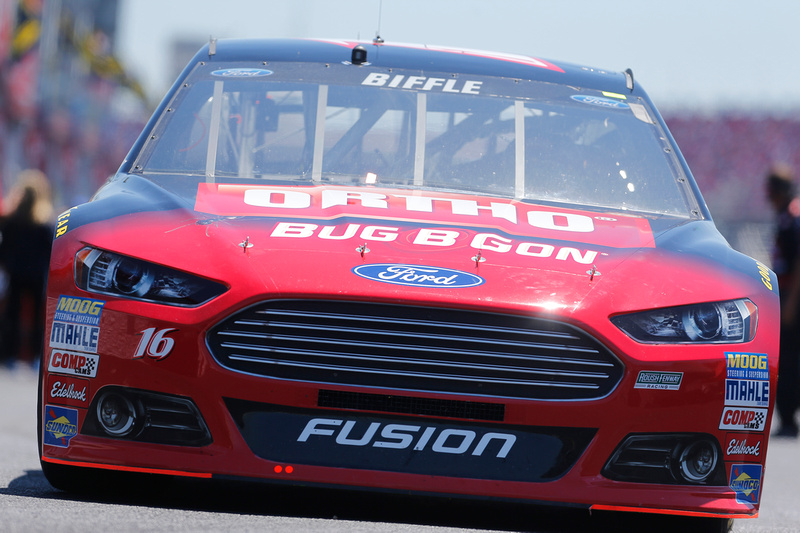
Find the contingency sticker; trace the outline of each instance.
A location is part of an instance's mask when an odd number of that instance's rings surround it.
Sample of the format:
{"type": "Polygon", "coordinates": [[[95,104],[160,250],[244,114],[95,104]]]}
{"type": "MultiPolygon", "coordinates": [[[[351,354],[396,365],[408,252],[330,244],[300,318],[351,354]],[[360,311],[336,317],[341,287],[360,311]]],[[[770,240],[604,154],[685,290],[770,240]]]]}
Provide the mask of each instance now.
{"type": "Polygon", "coordinates": [[[759,501],[762,472],[762,465],[758,464],[732,464],[729,479],[729,486],[736,494],[736,501],[745,504],[754,504],[759,501]]]}
{"type": "Polygon", "coordinates": [[[758,354],[725,352],[726,364],[725,406],[758,407],[767,407],[769,403],[769,379],[768,358],[766,354],[758,354]]]}
{"type": "Polygon", "coordinates": [[[100,330],[99,325],[105,301],[84,298],[61,296],[57,305],[50,336],[50,347],[66,350],[75,350],[83,352],[97,353],[97,344],[100,330]]]}
{"type": "Polygon", "coordinates": [[[69,442],[77,433],[78,417],[78,413],[77,409],[73,409],[50,405],[45,406],[44,420],[43,443],[49,445],[65,448],[69,447],[69,442]]]}
{"type": "Polygon", "coordinates": [[[643,389],[679,390],[682,381],[683,373],[679,372],[640,371],[637,378],[634,388],[643,389]]]}
{"type": "Polygon", "coordinates": [[[767,409],[758,409],[738,407],[726,407],[723,412],[720,422],[719,429],[729,430],[750,431],[764,431],[767,414],[767,409]]]}

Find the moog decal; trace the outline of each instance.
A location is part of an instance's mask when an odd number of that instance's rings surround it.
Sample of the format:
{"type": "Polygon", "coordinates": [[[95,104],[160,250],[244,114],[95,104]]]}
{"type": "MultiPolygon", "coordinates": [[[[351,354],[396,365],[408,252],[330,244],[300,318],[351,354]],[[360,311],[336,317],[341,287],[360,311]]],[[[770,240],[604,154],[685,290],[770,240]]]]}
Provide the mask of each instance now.
{"type": "Polygon", "coordinates": [[[352,269],[353,273],[363,278],[385,283],[408,286],[439,288],[465,288],[477,286],[486,282],[483,278],[474,274],[456,270],[426,266],[398,264],[372,264],[368,265],[360,265],[352,269]]]}

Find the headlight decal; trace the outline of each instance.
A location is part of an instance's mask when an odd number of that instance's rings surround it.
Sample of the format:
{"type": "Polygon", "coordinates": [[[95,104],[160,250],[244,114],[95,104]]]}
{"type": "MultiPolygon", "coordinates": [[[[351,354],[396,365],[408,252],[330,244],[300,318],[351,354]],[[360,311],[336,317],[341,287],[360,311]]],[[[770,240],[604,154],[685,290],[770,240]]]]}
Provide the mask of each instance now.
{"type": "Polygon", "coordinates": [[[739,299],[720,302],[710,302],[691,305],[657,309],[615,316],[610,319],[614,324],[637,342],[646,343],[737,343],[748,342],[754,338],[757,326],[757,307],[748,299],[739,299]]]}
{"type": "Polygon", "coordinates": [[[193,275],[127,256],[86,246],[75,255],[74,273],[76,285],[86,291],[170,305],[191,307],[201,305],[228,290],[224,285],[193,275]]]}

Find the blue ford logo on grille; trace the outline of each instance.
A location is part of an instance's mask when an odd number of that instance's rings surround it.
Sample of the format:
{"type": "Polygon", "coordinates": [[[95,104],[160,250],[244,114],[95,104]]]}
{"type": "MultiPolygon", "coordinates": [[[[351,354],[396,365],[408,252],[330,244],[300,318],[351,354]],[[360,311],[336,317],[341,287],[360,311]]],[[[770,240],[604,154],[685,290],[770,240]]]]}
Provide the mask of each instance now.
{"type": "Polygon", "coordinates": [[[482,277],[466,272],[451,269],[417,265],[395,264],[371,264],[358,266],[352,269],[353,273],[363,278],[386,283],[409,286],[444,288],[462,288],[478,286],[486,282],[482,277]]]}

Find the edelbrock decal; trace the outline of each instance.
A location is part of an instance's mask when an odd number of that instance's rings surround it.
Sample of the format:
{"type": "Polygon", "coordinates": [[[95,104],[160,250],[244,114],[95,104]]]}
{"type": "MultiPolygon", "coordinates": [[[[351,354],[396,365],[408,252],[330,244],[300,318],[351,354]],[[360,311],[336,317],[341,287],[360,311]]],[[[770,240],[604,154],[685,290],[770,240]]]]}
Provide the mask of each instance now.
{"type": "Polygon", "coordinates": [[[432,288],[465,288],[477,286],[486,282],[482,277],[466,272],[451,269],[428,266],[399,264],[371,264],[369,265],[360,265],[352,269],[353,273],[365,279],[391,284],[432,288]]]}

